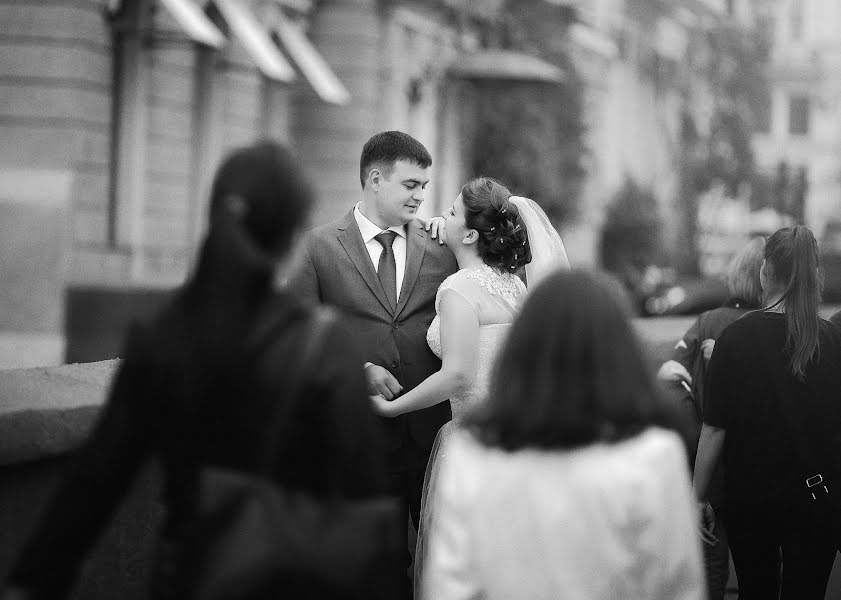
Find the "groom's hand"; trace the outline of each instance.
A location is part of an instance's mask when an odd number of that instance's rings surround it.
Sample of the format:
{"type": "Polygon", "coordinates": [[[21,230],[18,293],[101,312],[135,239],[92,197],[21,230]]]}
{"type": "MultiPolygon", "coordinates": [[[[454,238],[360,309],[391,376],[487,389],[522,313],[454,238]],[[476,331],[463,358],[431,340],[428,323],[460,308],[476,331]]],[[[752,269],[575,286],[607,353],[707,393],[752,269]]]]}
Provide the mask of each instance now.
{"type": "Polygon", "coordinates": [[[394,376],[386,369],[381,366],[371,363],[367,363],[364,369],[368,388],[368,394],[372,396],[381,395],[387,400],[391,400],[402,391],[402,387],[394,376]]]}

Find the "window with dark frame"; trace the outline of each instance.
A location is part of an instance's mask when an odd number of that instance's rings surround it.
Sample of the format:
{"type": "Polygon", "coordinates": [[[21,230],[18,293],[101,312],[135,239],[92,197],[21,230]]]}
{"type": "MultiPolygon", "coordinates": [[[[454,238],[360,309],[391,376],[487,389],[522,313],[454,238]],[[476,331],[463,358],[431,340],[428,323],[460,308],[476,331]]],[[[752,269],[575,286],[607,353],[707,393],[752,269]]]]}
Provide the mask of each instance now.
{"type": "Polygon", "coordinates": [[[109,199],[109,216],[108,239],[112,247],[134,247],[140,243],[142,234],[138,229],[145,189],[145,164],[148,108],[146,104],[147,89],[149,77],[148,60],[143,51],[144,36],[151,18],[152,3],[148,0],[131,0],[119,4],[111,19],[114,44],[111,152],[111,177],[109,199]]]}
{"type": "Polygon", "coordinates": [[[804,22],[802,0],[790,0],[789,13],[789,37],[791,41],[800,42],[803,37],[803,28],[804,22]]]}
{"type": "Polygon", "coordinates": [[[753,115],[752,123],[754,132],[762,134],[769,134],[772,129],[772,112],[773,108],[771,91],[766,87],[758,94],[753,106],[752,117],[753,115]]]}
{"type": "Polygon", "coordinates": [[[810,126],[811,106],[810,97],[801,95],[792,95],[789,100],[789,135],[805,136],[809,134],[810,126]]]}

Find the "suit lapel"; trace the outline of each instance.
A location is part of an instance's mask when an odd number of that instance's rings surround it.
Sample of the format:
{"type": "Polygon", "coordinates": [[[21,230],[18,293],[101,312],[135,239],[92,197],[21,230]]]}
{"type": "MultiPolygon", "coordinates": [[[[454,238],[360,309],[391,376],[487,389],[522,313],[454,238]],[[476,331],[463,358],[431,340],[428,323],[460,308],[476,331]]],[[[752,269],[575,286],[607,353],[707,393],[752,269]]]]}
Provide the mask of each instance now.
{"type": "Polygon", "coordinates": [[[406,225],[407,239],[407,252],[405,268],[401,291],[396,309],[394,315],[398,316],[405,306],[417,280],[425,253],[427,237],[428,234],[420,221],[413,221],[406,225]]]}
{"type": "Polygon", "coordinates": [[[373,266],[370,255],[364,243],[352,210],[347,217],[338,227],[338,239],[356,268],[372,292],[390,315],[392,310],[376,271],[373,266]]]}

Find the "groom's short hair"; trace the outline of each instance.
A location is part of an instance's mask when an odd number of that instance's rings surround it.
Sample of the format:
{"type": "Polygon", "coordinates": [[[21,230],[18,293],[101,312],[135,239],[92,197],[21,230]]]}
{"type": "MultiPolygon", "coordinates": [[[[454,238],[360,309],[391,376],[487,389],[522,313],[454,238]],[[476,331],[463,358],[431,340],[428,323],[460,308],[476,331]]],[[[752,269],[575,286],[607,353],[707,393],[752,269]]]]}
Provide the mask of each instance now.
{"type": "Polygon", "coordinates": [[[360,160],[360,179],[363,190],[371,167],[378,166],[385,177],[390,177],[395,161],[402,160],[414,163],[423,168],[431,167],[432,159],[428,151],[423,144],[411,136],[401,131],[384,131],[374,135],[364,145],[360,160]]]}

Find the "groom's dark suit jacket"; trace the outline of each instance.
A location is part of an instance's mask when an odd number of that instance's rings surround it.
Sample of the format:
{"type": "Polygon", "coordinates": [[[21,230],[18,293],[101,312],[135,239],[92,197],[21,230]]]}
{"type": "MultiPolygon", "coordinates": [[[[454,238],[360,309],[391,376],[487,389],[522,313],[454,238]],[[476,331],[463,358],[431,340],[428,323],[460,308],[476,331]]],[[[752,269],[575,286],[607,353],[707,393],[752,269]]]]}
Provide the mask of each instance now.
{"type": "MultiPolygon", "coordinates": [[[[361,348],[364,359],[388,369],[402,385],[405,393],[440,368],[440,361],[427,346],[426,332],[435,314],[434,301],[438,287],[446,277],[457,270],[457,263],[449,250],[430,237],[419,220],[406,225],[407,247],[404,276],[396,310],[391,308],[351,210],[339,220],[315,229],[307,235],[305,258],[289,284],[306,302],[330,304],[343,311],[348,329],[361,348]]],[[[449,403],[445,402],[435,406],[392,419],[383,419],[388,450],[399,448],[407,435],[424,451],[431,449],[437,430],[451,418],[449,403]]]]}

